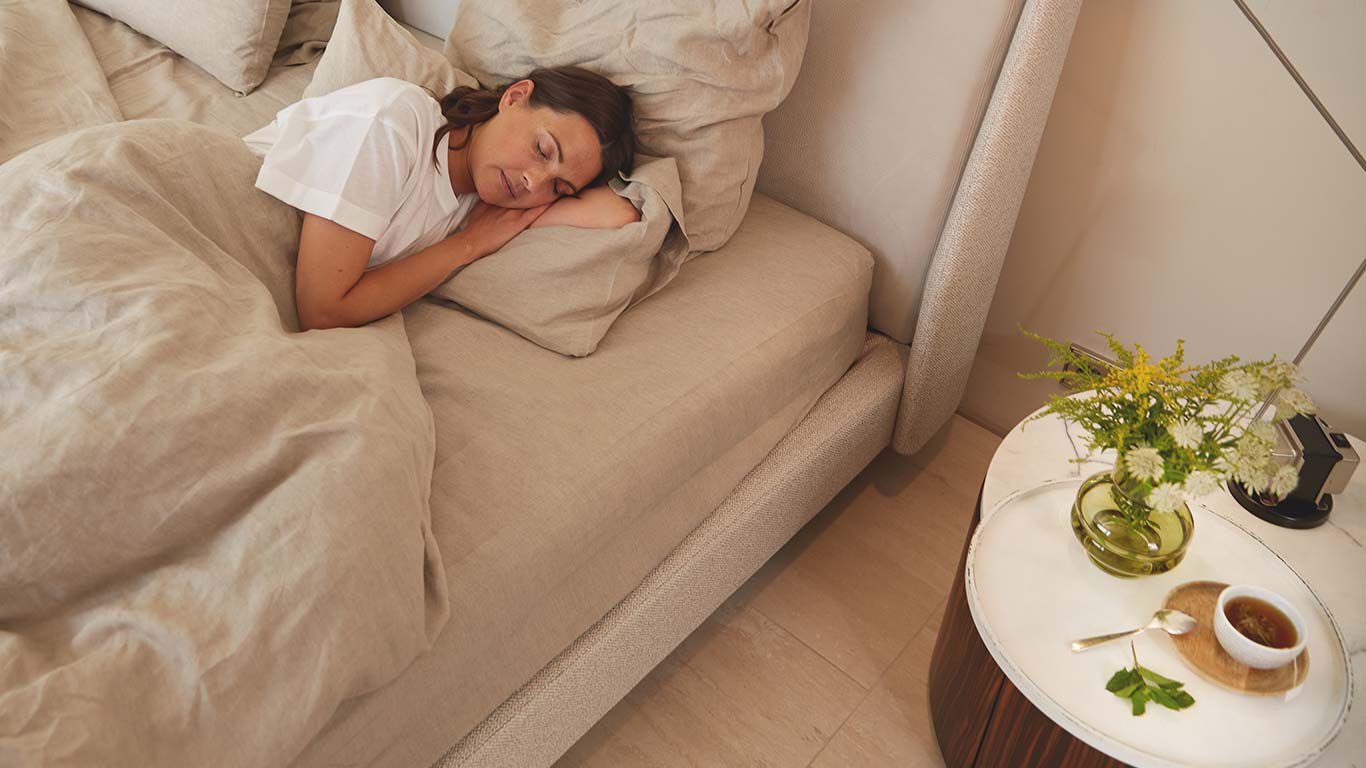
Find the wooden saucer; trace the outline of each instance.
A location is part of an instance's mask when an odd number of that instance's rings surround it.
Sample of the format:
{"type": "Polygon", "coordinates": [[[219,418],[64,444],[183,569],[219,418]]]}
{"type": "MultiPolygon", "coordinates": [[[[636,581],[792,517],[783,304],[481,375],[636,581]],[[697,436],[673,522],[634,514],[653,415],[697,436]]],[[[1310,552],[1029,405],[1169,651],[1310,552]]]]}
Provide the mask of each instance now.
{"type": "Polygon", "coordinates": [[[1196,629],[1183,635],[1172,635],[1171,639],[1181,656],[1202,678],[1235,692],[1253,695],[1278,695],[1291,690],[1303,683],[1309,670],[1309,656],[1307,647],[1294,662],[1275,669],[1265,670],[1249,667],[1228,655],[1218,641],[1214,632],[1213,617],[1219,594],[1230,585],[1212,581],[1194,581],[1181,584],[1170,591],[1164,599],[1163,607],[1179,610],[1197,619],[1199,623],[1196,629]]]}

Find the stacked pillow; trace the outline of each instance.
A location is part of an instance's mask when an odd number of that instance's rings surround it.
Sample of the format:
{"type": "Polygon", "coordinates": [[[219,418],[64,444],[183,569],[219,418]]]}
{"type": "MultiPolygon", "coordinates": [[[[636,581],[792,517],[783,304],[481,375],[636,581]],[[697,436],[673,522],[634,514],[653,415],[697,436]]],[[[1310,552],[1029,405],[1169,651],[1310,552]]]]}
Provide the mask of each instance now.
{"type": "Polygon", "coordinates": [[[805,50],[811,0],[579,0],[573,3],[562,0],[461,0],[444,48],[447,58],[485,84],[518,78],[537,66],[580,65],[633,89],[638,135],[648,153],[677,159],[682,185],[686,231],[693,248],[703,252],[719,248],[733,233],[746,212],[763,154],[762,115],[778,106],[791,90],[805,50]]]}
{"type": "Polygon", "coordinates": [[[73,0],[78,4],[106,15],[161,43],[200,67],[240,95],[247,95],[263,82],[273,62],[287,66],[310,62],[326,44],[337,16],[338,0],[122,0],[73,0]]]}
{"type": "MultiPolygon", "coordinates": [[[[638,155],[634,171],[608,183],[611,188],[641,210],[641,220],[616,229],[586,229],[562,226],[527,229],[494,254],[477,261],[431,293],[433,297],[458,304],[513,331],[539,345],[565,355],[584,356],[594,352],[610,325],[627,307],[660,289],[676,274],[690,245],[677,221],[682,221],[682,192],[674,159],[638,155]]],[[[425,47],[372,0],[343,0],[333,33],[304,98],[316,97],[374,77],[394,77],[421,85],[440,97],[459,86],[479,87],[479,83],[437,52],[425,47]]]]}
{"type": "Polygon", "coordinates": [[[303,92],[302,98],[313,98],[365,80],[380,77],[394,77],[426,87],[439,97],[458,87],[479,87],[479,83],[471,76],[455,67],[441,54],[424,46],[406,29],[394,20],[373,0],[342,0],[330,40],[309,84],[303,92]]]}
{"type": "Polygon", "coordinates": [[[160,42],[200,67],[241,96],[255,89],[266,77],[291,8],[291,0],[238,0],[231,2],[216,0],[74,0],[79,4],[123,22],[138,31],[160,42]]]}

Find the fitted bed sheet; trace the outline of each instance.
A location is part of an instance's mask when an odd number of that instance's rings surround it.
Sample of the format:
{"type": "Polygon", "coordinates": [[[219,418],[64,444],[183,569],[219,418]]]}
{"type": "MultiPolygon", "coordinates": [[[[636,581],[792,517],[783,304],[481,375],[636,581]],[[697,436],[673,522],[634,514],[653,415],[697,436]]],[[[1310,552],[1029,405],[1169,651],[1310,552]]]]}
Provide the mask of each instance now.
{"type": "MultiPolygon", "coordinates": [[[[692,260],[666,289],[622,315],[592,356],[564,358],[456,306],[428,298],[403,311],[424,394],[436,419],[437,450],[431,499],[433,527],[446,569],[452,618],[432,648],[389,685],[344,703],[294,764],[428,766],[627,594],[707,516],[848,369],[864,344],[873,260],[865,248],[804,215],[756,193],[742,227],[724,248],[692,260]]],[[[300,97],[318,62],[274,67],[257,91],[240,98],[196,66],[121,23],[72,5],[125,118],[172,117],[212,124],[242,136],[300,97]]],[[[404,24],[424,44],[439,51],[443,41],[404,24]]]]}
{"type": "Polygon", "coordinates": [[[738,232],[724,248],[690,261],[667,288],[621,315],[593,355],[575,359],[549,352],[488,321],[429,298],[403,311],[422,389],[435,414],[437,446],[431,501],[434,533],[447,571],[452,619],[428,652],[385,688],[344,703],[296,765],[428,766],[625,596],[698,525],[809,411],[817,399],[847,371],[864,345],[873,259],[864,248],[834,230],[764,196],[756,195],[738,232]]]}

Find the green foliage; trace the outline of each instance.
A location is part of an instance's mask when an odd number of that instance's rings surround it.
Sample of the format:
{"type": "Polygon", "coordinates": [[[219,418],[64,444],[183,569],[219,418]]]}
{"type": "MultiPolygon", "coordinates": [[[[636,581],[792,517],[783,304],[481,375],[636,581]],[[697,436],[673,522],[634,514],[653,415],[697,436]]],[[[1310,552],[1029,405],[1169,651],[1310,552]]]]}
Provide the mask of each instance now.
{"type": "MultiPolygon", "coordinates": [[[[1091,451],[1113,450],[1119,455],[1114,476],[1122,493],[1116,495],[1117,506],[1134,521],[1145,516],[1143,503],[1154,488],[1167,483],[1181,488],[1192,472],[1203,471],[1221,478],[1230,474],[1237,458],[1236,449],[1264,451],[1258,462],[1245,464],[1250,480],[1258,480],[1263,489],[1269,484],[1270,444],[1241,443],[1242,423],[1262,400],[1290,386],[1298,377],[1298,368],[1275,359],[1243,364],[1235,354],[1201,365],[1186,365],[1183,339],[1178,339],[1173,354],[1155,361],[1138,342],[1128,348],[1111,334],[1098,331],[1117,363],[1113,368],[1098,368],[1094,361],[1073,351],[1068,343],[1033,333],[1017,325],[1023,334],[1044,344],[1050,351],[1049,370],[1017,374],[1022,380],[1053,379],[1063,383],[1074,397],[1051,395],[1046,408],[1025,423],[1053,413],[1078,424],[1088,434],[1091,451]],[[1155,475],[1130,471],[1128,456],[1137,448],[1153,448],[1161,459],[1155,475]],[[1197,428],[1195,444],[1179,444],[1172,429],[1189,435],[1197,428]]],[[[1295,389],[1296,401],[1312,409],[1307,397],[1295,389]]],[[[1277,418],[1286,414],[1278,407],[1277,418]]]]}
{"type": "Polygon", "coordinates": [[[1138,663],[1131,643],[1131,653],[1134,653],[1134,669],[1122,668],[1113,674],[1106,685],[1106,689],[1118,697],[1131,699],[1132,715],[1137,716],[1145,714],[1147,701],[1152,701],[1173,710],[1183,709],[1195,704],[1195,699],[1182,688],[1184,684],[1156,673],[1138,663]]]}

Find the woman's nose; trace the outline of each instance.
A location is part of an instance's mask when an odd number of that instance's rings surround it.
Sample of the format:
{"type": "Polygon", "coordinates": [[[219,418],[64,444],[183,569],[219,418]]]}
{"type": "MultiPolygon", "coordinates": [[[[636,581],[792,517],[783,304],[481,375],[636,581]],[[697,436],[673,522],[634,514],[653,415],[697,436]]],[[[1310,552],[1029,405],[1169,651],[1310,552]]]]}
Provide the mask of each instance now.
{"type": "Polygon", "coordinates": [[[525,171],[523,175],[523,180],[526,187],[529,192],[534,193],[538,191],[548,178],[548,174],[541,169],[533,167],[525,171]]]}

